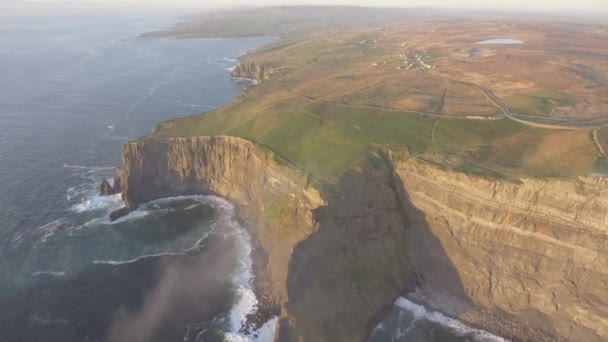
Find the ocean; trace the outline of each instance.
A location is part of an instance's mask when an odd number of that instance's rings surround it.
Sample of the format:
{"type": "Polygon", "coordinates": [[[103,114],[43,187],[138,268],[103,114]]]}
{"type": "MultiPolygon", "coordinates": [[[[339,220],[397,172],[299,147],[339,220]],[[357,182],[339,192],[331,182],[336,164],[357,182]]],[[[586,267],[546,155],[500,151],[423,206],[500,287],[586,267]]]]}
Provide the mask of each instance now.
{"type": "Polygon", "coordinates": [[[242,323],[257,301],[251,289],[251,268],[249,237],[234,219],[233,206],[221,198],[202,196],[163,199],[149,203],[117,222],[108,222],[107,213],[122,206],[119,196],[98,197],[100,180],[111,177],[115,167],[120,165],[121,143],[147,134],[155,123],[179,116],[207,111],[232,101],[241,91],[244,83],[231,80],[228,75],[240,56],[255,47],[270,43],[270,38],[190,40],[136,38],[141,33],[170,27],[177,19],[170,17],[102,16],[39,18],[3,18],[0,25],[0,186],[0,341],[233,341],[268,340],[273,333],[272,321],[253,337],[240,334],[242,323]]]}
{"type": "MultiPolygon", "coordinates": [[[[87,341],[272,341],[277,320],[272,320],[250,336],[242,332],[245,317],[254,310],[257,300],[253,292],[249,234],[236,221],[232,204],[215,196],[192,196],[160,199],[146,204],[115,222],[108,221],[107,214],[123,205],[119,196],[99,197],[99,185],[120,163],[121,144],[147,134],[155,123],[176,117],[208,111],[230,102],[240,94],[244,84],[228,77],[238,58],[251,49],[272,42],[272,38],[255,38],[191,40],[138,38],[141,33],[168,28],[177,20],[170,16],[77,16],[34,18],[2,18],[0,28],[0,223],[0,341],[54,342],[87,341]]],[[[501,340],[401,298],[371,336],[371,342],[398,341],[497,341],[501,340]]]]}

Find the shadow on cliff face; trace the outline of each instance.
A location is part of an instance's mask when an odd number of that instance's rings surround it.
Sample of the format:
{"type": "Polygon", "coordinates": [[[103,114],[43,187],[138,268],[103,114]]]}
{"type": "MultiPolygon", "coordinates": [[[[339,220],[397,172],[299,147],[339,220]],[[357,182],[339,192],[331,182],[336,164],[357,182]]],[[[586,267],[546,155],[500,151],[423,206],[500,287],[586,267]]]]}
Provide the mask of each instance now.
{"type": "Polygon", "coordinates": [[[287,282],[289,302],[288,309],[296,324],[282,321],[279,329],[281,340],[292,340],[298,337],[308,341],[352,341],[363,340],[391,306],[396,297],[412,291],[421,284],[438,281],[448,282],[451,288],[460,294],[464,293],[457,273],[425,222],[424,216],[413,207],[398,178],[394,174],[391,163],[382,152],[370,153],[362,164],[346,172],[337,184],[325,184],[322,190],[328,205],[315,210],[314,217],[319,226],[318,231],[297,245],[291,258],[287,282]]]}
{"type": "MultiPolygon", "coordinates": [[[[427,298],[427,302],[443,301],[446,308],[450,307],[449,314],[459,316],[471,305],[456,267],[446,252],[446,250],[438,236],[433,232],[429,225],[429,219],[421,210],[417,209],[411,200],[406,188],[398,175],[393,174],[394,188],[398,195],[403,215],[407,218],[409,225],[407,236],[407,247],[408,253],[420,277],[421,283],[421,289],[429,295],[443,296],[440,298],[427,298]],[[444,302],[448,299],[445,295],[456,301],[450,304],[444,302]]],[[[433,219],[437,221],[443,221],[444,229],[449,229],[449,224],[439,211],[433,219]]]]}

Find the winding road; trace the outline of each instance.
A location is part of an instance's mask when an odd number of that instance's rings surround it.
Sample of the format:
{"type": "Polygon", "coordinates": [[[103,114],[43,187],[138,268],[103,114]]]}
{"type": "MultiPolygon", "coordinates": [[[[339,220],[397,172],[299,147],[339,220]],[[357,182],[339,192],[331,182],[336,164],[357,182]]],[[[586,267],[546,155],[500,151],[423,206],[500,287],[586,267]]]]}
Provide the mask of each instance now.
{"type": "Polygon", "coordinates": [[[514,113],[495,96],[491,90],[482,86],[471,83],[467,83],[479,90],[502,111],[503,115],[514,121],[530,126],[535,127],[551,129],[561,129],[572,130],[596,128],[608,124],[608,117],[599,117],[581,120],[558,119],[544,118],[538,118],[526,120],[520,115],[514,113]]]}
{"type": "MultiPolygon", "coordinates": [[[[502,114],[500,117],[493,117],[490,119],[495,119],[506,118],[531,127],[550,129],[569,130],[580,130],[599,129],[608,125],[608,116],[577,120],[569,119],[561,119],[529,116],[513,113],[489,88],[473,83],[457,80],[447,79],[472,86],[477,89],[497,107],[501,110],[502,114]]],[[[286,79],[282,76],[285,90],[294,95],[316,103],[320,103],[346,106],[356,108],[382,110],[394,112],[405,112],[428,116],[470,120],[480,120],[462,116],[442,114],[441,112],[425,112],[384,107],[367,105],[358,105],[317,99],[294,91],[289,85],[286,79]]],[[[444,97],[448,89],[443,92],[444,97]]],[[[443,76],[437,75],[444,78],[443,76]]]]}

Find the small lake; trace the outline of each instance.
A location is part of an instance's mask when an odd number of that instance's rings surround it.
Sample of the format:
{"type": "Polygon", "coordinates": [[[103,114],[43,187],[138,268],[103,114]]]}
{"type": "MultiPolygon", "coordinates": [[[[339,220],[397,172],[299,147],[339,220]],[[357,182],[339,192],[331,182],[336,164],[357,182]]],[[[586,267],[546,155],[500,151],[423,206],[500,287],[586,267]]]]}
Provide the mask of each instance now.
{"type": "Polygon", "coordinates": [[[476,42],[478,44],[521,44],[524,42],[522,41],[517,39],[507,38],[495,38],[497,39],[492,39],[476,42]]]}

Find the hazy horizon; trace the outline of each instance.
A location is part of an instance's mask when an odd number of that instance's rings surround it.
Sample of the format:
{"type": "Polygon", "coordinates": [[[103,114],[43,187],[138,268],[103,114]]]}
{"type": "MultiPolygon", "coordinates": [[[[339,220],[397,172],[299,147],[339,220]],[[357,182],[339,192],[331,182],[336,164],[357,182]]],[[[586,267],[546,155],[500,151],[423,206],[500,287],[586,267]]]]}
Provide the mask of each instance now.
{"type": "Polygon", "coordinates": [[[582,0],[578,1],[566,0],[538,0],[533,2],[522,0],[498,0],[489,4],[485,1],[479,0],[462,0],[457,3],[438,0],[415,0],[406,2],[391,0],[372,1],[366,0],[336,0],[327,2],[315,1],[289,0],[284,1],[270,0],[252,2],[241,0],[223,0],[220,5],[202,4],[194,0],[127,0],[118,2],[113,0],[83,0],[61,1],[50,0],[16,1],[10,1],[2,0],[0,4],[0,14],[9,15],[21,15],[34,14],[39,15],[70,14],[93,11],[97,13],[101,11],[132,10],[150,11],[163,10],[174,10],[178,12],[188,10],[196,10],[200,11],[233,8],[274,6],[283,5],[291,6],[302,5],[327,5],[375,7],[432,8],[491,11],[510,11],[543,13],[586,14],[598,15],[608,14],[608,1],[600,0],[582,0]]]}

